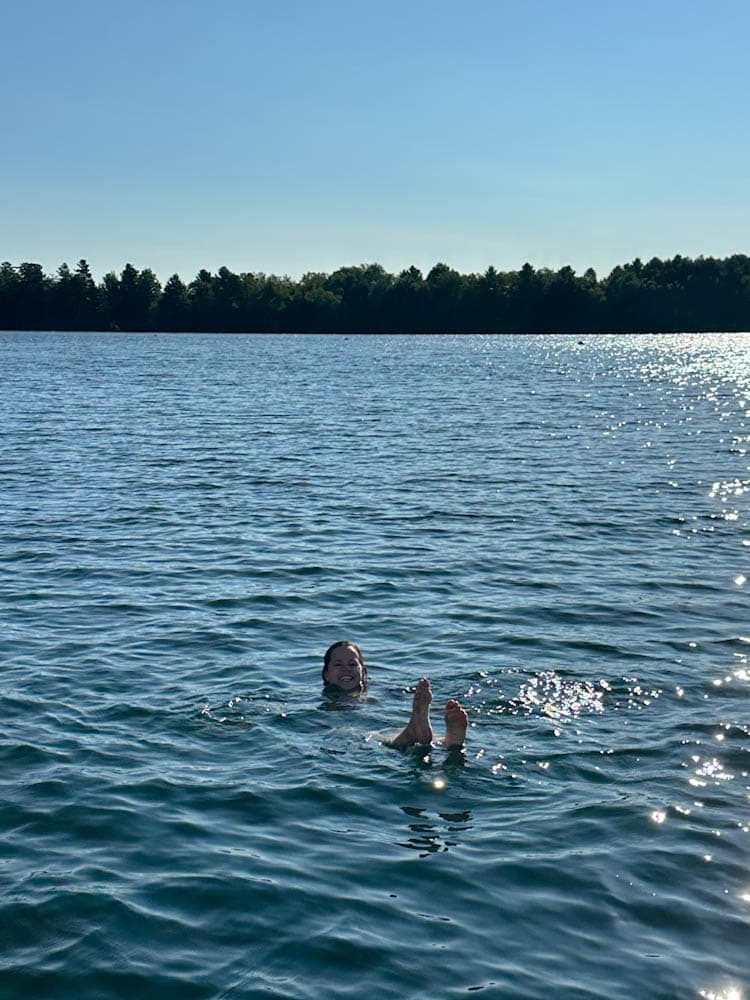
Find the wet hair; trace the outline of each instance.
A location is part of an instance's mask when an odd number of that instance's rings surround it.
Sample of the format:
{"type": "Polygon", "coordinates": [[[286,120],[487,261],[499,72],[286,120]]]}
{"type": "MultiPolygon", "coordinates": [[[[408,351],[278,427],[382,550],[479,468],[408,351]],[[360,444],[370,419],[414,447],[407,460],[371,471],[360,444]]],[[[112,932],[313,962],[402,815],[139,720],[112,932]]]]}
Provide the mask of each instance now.
{"type": "MultiPolygon", "coordinates": [[[[362,652],[358,645],[347,640],[339,640],[331,645],[326,651],[324,655],[323,662],[322,678],[325,684],[328,684],[325,677],[326,670],[328,669],[332,655],[337,648],[344,647],[351,647],[356,653],[362,666],[362,692],[367,689],[368,676],[367,669],[362,652]]],[[[335,685],[330,686],[335,688],[335,685]]]]}

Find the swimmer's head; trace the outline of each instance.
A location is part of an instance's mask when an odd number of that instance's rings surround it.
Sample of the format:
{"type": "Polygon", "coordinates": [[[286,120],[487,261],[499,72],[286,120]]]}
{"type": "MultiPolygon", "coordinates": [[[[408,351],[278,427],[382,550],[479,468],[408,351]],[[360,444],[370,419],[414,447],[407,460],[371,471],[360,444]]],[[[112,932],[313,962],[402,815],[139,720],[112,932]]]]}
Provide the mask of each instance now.
{"type": "Polygon", "coordinates": [[[322,678],[325,684],[342,691],[349,693],[361,692],[367,690],[367,670],[361,650],[356,644],[346,641],[337,641],[328,648],[324,655],[324,664],[322,672],[322,678]]]}

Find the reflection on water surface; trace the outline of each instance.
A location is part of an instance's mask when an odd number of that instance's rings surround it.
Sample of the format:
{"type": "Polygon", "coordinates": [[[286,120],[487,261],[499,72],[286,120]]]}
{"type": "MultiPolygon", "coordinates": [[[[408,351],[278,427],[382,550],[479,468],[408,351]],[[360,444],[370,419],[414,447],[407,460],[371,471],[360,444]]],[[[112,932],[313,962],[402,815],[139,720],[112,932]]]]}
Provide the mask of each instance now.
{"type": "Polygon", "coordinates": [[[555,997],[741,998],[749,993],[747,630],[750,337],[242,337],[4,334],[0,513],[3,801],[0,932],[4,989],[34,998],[221,997],[457,997],[473,990],[520,1000],[555,997]],[[432,678],[436,721],[448,697],[464,701],[471,721],[465,754],[394,752],[374,736],[403,725],[416,679],[432,678]],[[321,652],[342,636],[360,642],[370,668],[369,696],[356,702],[333,703],[320,692],[321,652]]]}

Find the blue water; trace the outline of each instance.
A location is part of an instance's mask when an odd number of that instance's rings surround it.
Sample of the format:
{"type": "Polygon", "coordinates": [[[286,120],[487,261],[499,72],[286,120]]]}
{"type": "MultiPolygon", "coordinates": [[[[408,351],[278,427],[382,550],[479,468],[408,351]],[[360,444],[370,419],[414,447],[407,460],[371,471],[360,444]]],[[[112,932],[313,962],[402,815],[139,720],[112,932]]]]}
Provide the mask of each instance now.
{"type": "Polygon", "coordinates": [[[4,333],[0,407],[0,653],[3,682],[0,694],[0,997],[5,998],[458,998],[704,998],[735,1000],[750,995],[750,671],[749,560],[750,336],[599,337],[300,337],[4,333]],[[465,753],[394,751],[379,739],[406,721],[414,682],[424,674],[433,680],[435,732],[446,698],[460,697],[471,717],[465,753]],[[361,703],[326,701],[320,683],[321,652],[339,637],[359,642],[369,664],[370,690],[361,703]]]}

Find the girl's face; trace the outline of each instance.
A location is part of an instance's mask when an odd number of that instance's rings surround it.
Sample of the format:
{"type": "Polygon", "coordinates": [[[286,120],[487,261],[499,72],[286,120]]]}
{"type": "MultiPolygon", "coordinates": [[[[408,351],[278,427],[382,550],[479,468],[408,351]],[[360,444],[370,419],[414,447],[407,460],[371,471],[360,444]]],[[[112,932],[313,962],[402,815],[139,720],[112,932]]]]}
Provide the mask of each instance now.
{"type": "Polygon", "coordinates": [[[362,690],[364,674],[362,662],[356,650],[351,645],[344,645],[335,649],[332,654],[327,668],[324,673],[324,679],[326,683],[334,685],[347,693],[362,690]]]}

